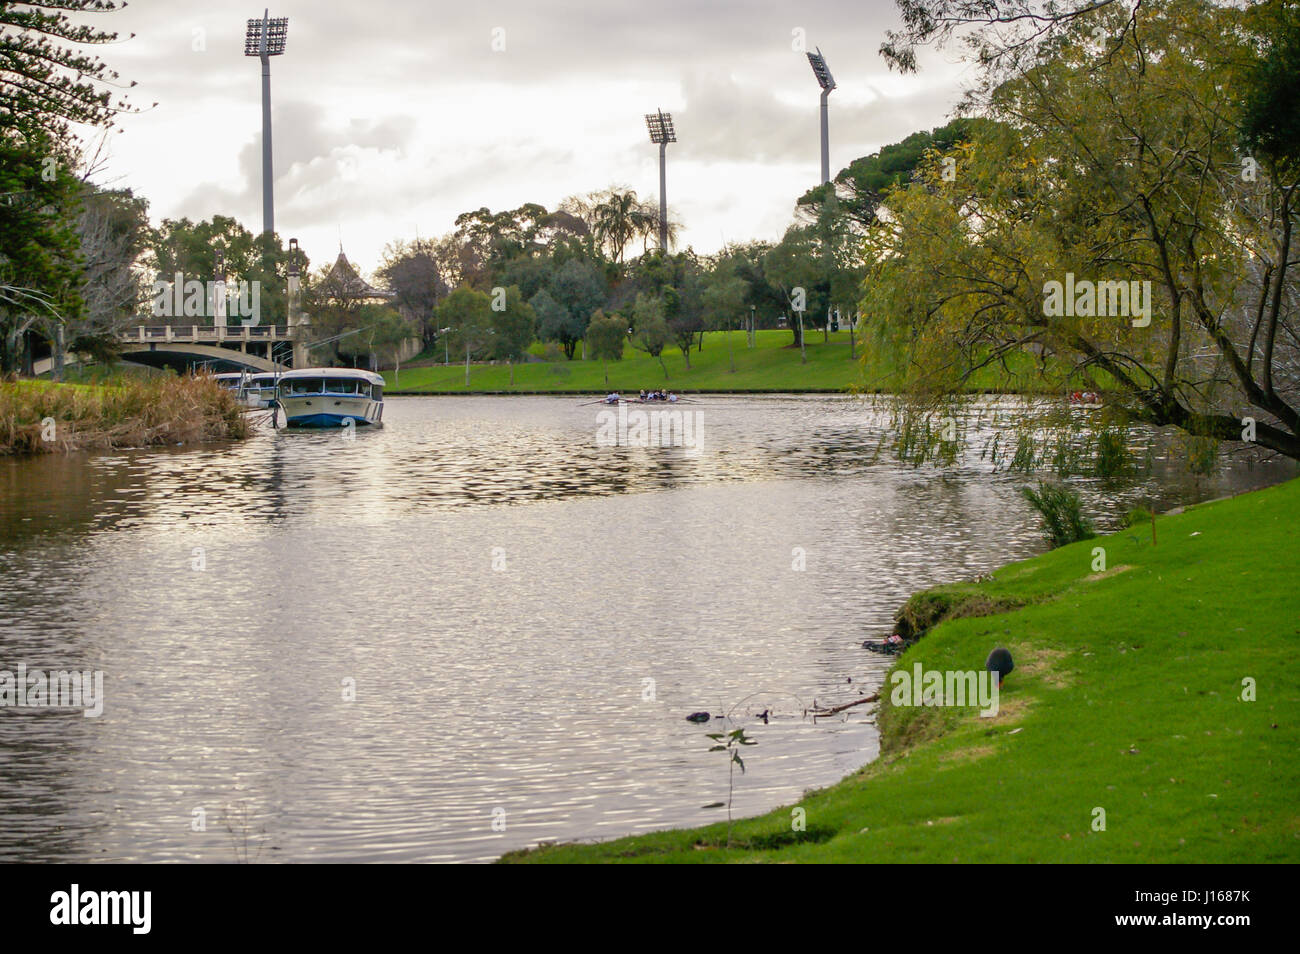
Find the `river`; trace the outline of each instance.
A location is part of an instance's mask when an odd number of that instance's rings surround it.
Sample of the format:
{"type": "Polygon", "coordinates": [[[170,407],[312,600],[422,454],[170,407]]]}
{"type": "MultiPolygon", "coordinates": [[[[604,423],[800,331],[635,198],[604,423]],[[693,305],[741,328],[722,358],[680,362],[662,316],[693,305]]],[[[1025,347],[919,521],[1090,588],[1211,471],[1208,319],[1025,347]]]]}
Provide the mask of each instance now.
{"type": "MultiPolygon", "coordinates": [[[[700,397],[680,410],[701,416],[701,448],[598,446],[599,409],[573,397],[389,398],[383,429],[307,433],[262,430],[243,443],[0,460],[0,669],[102,671],[104,711],[0,708],[0,861],[482,861],[539,841],[599,838],[725,819],[729,773],[723,756],[687,714],[727,712],[756,739],[734,789],[735,814],[760,813],[834,781],[875,757],[878,738],[868,710],[813,722],[806,707],[850,701],[878,685],[889,662],[861,649],[862,639],[887,632],[894,610],[915,589],[976,574],[1043,550],[1036,517],[1016,492],[1026,478],[994,472],[975,454],[949,470],[904,467],[875,452],[888,416],[854,397],[700,397]]],[[[1076,480],[1104,527],[1136,501],[1171,506],[1264,485],[1294,472],[1280,465],[1224,464],[1211,479],[1190,478],[1158,435],[1136,431],[1135,447],[1152,457],[1150,472],[1117,488],[1076,480]]]]}

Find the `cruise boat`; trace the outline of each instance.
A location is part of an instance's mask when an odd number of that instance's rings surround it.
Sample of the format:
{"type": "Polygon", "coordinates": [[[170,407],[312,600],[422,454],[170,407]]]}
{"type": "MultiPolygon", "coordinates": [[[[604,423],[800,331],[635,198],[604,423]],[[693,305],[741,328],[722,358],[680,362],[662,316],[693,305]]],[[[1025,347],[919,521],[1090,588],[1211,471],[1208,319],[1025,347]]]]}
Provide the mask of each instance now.
{"type": "Polygon", "coordinates": [[[255,409],[263,409],[273,405],[276,398],[276,380],[278,376],[275,372],[228,372],[214,375],[214,380],[222,387],[232,392],[242,406],[255,409]]]}
{"type": "Polygon", "coordinates": [[[356,425],[382,425],[384,379],[380,375],[364,370],[341,368],[317,368],[287,371],[279,375],[278,401],[284,411],[288,427],[341,427],[351,421],[356,425]]]}

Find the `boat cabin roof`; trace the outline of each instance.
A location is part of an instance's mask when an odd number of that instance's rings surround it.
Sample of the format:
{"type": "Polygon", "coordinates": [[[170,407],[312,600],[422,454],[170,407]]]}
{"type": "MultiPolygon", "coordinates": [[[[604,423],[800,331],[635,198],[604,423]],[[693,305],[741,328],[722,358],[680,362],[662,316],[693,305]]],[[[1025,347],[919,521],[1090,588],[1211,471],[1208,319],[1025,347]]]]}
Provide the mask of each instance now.
{"type": "Polygon", "coordinates": [[[312,368],[287,371],[280,375],[280,381],[308,378],[327,378],[357,380],[362,380],[370,384],[383,386],[385,382],[381,376],[367,370],[344,368],[312,368]]]}

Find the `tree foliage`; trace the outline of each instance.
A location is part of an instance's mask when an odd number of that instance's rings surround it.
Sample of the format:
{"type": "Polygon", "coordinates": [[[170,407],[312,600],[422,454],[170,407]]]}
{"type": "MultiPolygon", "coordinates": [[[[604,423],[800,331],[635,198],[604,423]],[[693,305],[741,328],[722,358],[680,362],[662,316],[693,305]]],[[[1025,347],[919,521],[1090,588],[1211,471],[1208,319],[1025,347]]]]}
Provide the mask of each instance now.
{"type": "Polygon", "coordinates": [[[1033,374],[1054,383],[1068,370],[1103,381],[1116,390],[1119,405],[1136,419],[1226,441],[1249,439],[1291,457],[1300,457],[1300,350],[1293,242],[1297,183],[1254,167],[1238,154],[1242,115],[1235,100],[1244,52],[1257,42],[1244,12],[1199,0],[1173,0],[1146,13],[1145,28],[1135,35],[1126,10],[1109,6],[1061,27],[1064,34],[1038,46],[1033,64],[1010,79],[990,82],[984,91],[991,123],[952,153],[956,176],[946,177],[939,156],[923,165],[921,179],[888,199],[888,222],[869,237],[872,266],[862,309],[875,320],[876,347],[894,349],[904,376],[891,384],[932,405],[949,399],[980,367],[1028,355],[1033,374]],[[1068,309],[1054,307],[1062,288],[1080,289],[1068,309]]]}

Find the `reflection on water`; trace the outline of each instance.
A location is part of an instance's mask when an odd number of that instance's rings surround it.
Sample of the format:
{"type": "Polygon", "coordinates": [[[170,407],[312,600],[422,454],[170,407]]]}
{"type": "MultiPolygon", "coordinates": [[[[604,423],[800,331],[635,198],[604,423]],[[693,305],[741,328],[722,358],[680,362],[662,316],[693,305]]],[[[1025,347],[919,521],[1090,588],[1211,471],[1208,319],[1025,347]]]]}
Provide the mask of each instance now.
{"type": "MultiPolygon", "coordinates": [[[[390,399],[382,431],[263,433],[242,444],[0,462],[0,667],[103,670],[107,700],[101,719],[54,711],[1,709],[0,860],[476,860],[540,840],[602,837],[723,817],[705,805],[726,798],[726,766],[687,712],[735,710],[758,741],[737,784],[736,812],[760,812],[841,777],[876,754],[870,714],[850,712],[813,724],[803,707],[852,700],[878,683],[887,663],[859,649],[862,638],[885,630],[896,607],[915,588],[972,575],[1041,550],[1035,520],[1015,490],[1025,479],[991,474],[978,456],[949,471],[901,468],[875,452],[886,418],[856,399],[704,398],[705,449],[596,447],[596,408],[570,398],[390,399]],[[767,707],[775,714],[768,725],[750,718],[767,707]]],[[[1154,435],[1136,434],[1136,447],[1153,458],[1151,474],[1117,489],[1079,481],[1104,523],[1138,501],[1168,507],[1290,477],[1293,468],[1237,465],[1198,483],[1169,461],[1154,435]]]]}

